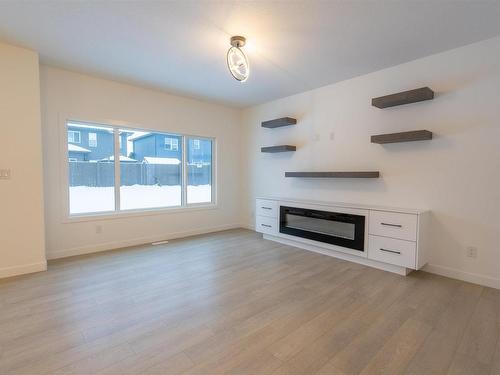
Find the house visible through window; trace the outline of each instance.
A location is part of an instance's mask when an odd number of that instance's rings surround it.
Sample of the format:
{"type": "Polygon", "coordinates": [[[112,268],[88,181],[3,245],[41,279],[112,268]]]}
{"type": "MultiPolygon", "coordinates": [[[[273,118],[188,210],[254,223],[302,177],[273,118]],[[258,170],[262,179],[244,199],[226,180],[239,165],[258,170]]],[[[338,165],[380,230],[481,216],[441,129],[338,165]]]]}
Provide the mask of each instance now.
{"type": "Polygon", "coordinates": [[[68,130],[68,142],[71,143],[80,143],[81,141],[81,135],[80,131],[68,130]]]}
{"type": "Polygon", "coordinates": [[[68,160],[77,162],[68,162],[69,210],[70,215],[107,212],[115,210],[115,200],[114,187],[115,183],[114,152],[114,134],[112,128],[98,125],[83,124],[67,122],[68,144],[68,160]],[[92,146],[92,138],[91,134],[100,135],[101,145],[97,147],[92,146]],[[85,143],[88,136],[89,145],[84,144],[76,145],[71,143],[80,143],[82,133],[85,143]]]}
{"type": "Polygon", "coordinates": [[[210,139],[198,139],[188,138],[187,147],[187,194],[186,198],[188,204],[197,204],[211,202],[212,200],[212,165],[213,141],[210,139]]]}
{"type": "Polygon", "coordinates": [[[172,151],[177,151],[178,149],[178,140],[177,138],[173,138],[165,137],[165,150],[172,151]]]}
{"type": "Polygon", "coordinates": [[[97,133],[90,133],[88,134],[89,138],[89,147],[97,147],[97,133]]]}
{"type": "Polygon", "coordinates": [[[209,138],[191,137],[175,134],[152,132],[142,129],[129,129],[85,123],[67,122],[68,142],[67,146],[69,203],[69,215],[76,215],[102,213],[116,213],[124,211],[174,207],[184,207],[194,204],[205,204],[213,202],[212,158],[213,140],[209,138]],[[82,136],[90,142],[75,145],[82,136]]]}

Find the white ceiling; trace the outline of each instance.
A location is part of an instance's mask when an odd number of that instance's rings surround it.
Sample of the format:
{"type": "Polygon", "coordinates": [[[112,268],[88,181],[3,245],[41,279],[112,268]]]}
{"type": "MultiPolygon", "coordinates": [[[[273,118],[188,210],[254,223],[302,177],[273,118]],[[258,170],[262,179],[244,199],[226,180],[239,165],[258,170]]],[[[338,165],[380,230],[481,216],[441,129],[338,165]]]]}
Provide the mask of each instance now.
{"type": "Polygon", "coordinates": [[[0,40],[31,48],[39,52],[43,63],[152,87],[178,94],[240,106],[249,106],[325,85],[477,41],[500,35],[500,1],[379,0],[375,1],[175,1],[4,1],[0,2],[0,40]],[[225,59],[230,35],[245,35],[248,40],[247,54],[251,65],[250,78],[244,84],[234,80],[227,70],[225,59]]]}

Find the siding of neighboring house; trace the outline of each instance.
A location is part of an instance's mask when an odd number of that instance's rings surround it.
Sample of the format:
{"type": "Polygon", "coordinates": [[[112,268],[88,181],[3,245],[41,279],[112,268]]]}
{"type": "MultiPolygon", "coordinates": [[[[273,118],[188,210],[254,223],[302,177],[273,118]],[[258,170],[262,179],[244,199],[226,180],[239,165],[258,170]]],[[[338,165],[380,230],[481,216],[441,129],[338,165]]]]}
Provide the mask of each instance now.
{"type": "Polygon", "coordinates": [[[188,149],[188,154],[187,158],[188,164],[205,164],[211,162],[212,152],[212,142],[203,139],[199,139],[199,149],[195,149],[195,139],[189,139],[187,147],[188,149]]]}
{"type": "Polygon", "coordinates": [[[174,135],[153,134],[149,134],[133,140],[134,148],[133,158],[139,161],[143,161],[145,157],[152,157],[173,158],[181,160],[182,154],[182,137],[174,135]],[[178,150],[167,150],[165,147],[165,138],[170,138],[177,139],[178,143],[178,150]]]}
{"type": "MultiPolygon", "coordinates": [[[[133,158],[139,161],[143,161],[145,157],[150,157],[173,158],[181,160],[182,156],[182,136],[157,134],[148,134],[133,140],[134,148],[133,158]],[[165,138],[173,138],[178,140],[178,150],[167,150],[165,146],[165,138]]],[[[189,139],[188,146],[188,153],[187,157],[188,164],[207,163],[211,162],[212,146],[210,141],[200,139],[200,146],[198,150],[194,146],[194,139],[189,139]]]]}
{"type": "Polygon", "coordinates": [[[88,161],[88,156],[87,158],[88,153],[79,152],[75,152],[69,151],[68,154],[69,159],[72,161],[88,161]]]}
{"type": "MultiPolygon", "coordinates": [[[[90,153],[70,152],[69,153],[68,157],[76,159],[79,161],[94,161],[108,158],[113,155],[114,143],[113,132],[103,129],[94,129],[68,125],[68,131],[72,131],[79,132],[80,136],[80,142],[68,142],[77,146],[82,147],[91,151],[90,153]],[[90,145],[89,138],[89,133],[96,133],[96,145],[90,145]]],[[[126,156],[127,156],[127,136],[132,133],[123,132],[120,134],[121,140],[120,154],[126,156]]]]}

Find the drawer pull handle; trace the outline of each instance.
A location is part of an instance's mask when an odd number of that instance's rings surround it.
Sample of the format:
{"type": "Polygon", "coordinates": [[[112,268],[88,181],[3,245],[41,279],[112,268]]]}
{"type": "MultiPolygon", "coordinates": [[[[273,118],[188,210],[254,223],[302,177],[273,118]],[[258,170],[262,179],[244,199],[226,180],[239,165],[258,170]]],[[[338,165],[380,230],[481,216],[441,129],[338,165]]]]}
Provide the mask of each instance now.
{"type": "Polygon", "coordinates": [[[401,255],[401,252],[399,251],[390,250],[382,248],[379,249],[382,251],[396,254],[401,255]]]}
{"type": "Polygon", "coordinates": [[[398,224],[385,223],[383,222],[382,221],[381,225],[395,227],[402,228],[402,225],[398,224]]]}
{"type": "Polygon", "coordinates": [[[265,207],[263,206],[260,208],[268,210],[272,210],[273,209],[269,207],[265,207]]]}
{"type": "Polygon", "coordinates": [[[261,224],[261,226],[265,227],[272,228],[272,226],[267,224],[261,224]]]}

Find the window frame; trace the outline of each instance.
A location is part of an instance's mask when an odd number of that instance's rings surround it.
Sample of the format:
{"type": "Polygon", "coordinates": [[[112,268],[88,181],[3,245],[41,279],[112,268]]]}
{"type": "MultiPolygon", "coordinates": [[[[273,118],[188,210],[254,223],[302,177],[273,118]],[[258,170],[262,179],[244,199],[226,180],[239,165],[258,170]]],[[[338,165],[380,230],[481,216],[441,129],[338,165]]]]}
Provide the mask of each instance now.
{"type": "Polygon", "coordinates": [[[67,130],[67,142],[70,143],[81,144],[81,131],[71,130],[67,130]],[[69,138],[69,134],[72,133],[73,135],[73,141],[70,141],[69,138]],[[78,142],[74,140],[74,135],[77,134],[78,134],[78,142]]]}
{"type": "Polygon", "coordinates": [[[171,151],[178,152],[179,150],[179,142],[178,138],[169,137],[168,135],[173,135],[183,137],[185,136],[181,134],[167,133],[166,135],[165,133],[164,143],[164,147],[165,151],[171,151]],[[170,146],[170,148],[167,148],[167,144],[171,145],[170,146]],[[174,145],[174,140],[175,142],[175,148],[173,147],[174,145]]]}
{"type": "Polygon", "coordinates": [[[116,219],[126,217],[145,216],[161,214],[169,214],[177,212],[205,210],[218,208],[218,200],[217,187],[218,183],[217,166],[217,138],[212,136],[178,133],[174,131],[159,129],[118,121],[110,121],[78,120],[69,116],[60,120],[61,134],[65,134],[61,138],[61,186],[63,190],[61,196],[65,197],[62,207],[62,222],[68,223],[73,222],[116,219]],[[181,163],[181,206],[123,210],[120,209],[120,187],[121,183],[120,176],[120,130],[140,131],[174,135],[181,137],[182,158],[181,163]],[[104,127],[112,129],[114,140],[114,148],[115,164],[115,207],[113,211],[81,213],[75,214],[70,214],[69,177],[68,142],[67,136],[68,124],[79,124],[89,126],[104,127]],[[211,193],[211,202],[197,203],[187,203],[187,159],[186,155],[187,147],[186,142],[189,137],[211,140],[212,144],[211,193]]]}

